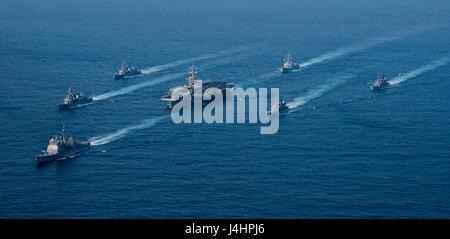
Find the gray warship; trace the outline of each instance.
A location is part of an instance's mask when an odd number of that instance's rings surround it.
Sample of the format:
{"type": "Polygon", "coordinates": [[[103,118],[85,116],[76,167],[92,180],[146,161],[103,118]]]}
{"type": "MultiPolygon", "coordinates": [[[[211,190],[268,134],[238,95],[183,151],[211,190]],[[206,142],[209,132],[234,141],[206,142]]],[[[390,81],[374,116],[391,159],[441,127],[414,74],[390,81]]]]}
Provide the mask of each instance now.
{"type": "Polygon", "coordinates": [[[280,98],[280,100],[276,102],[276,103],[272,105],[271,110],[267,113],[270,114],[270,115],[277,112],[281,114],[282,113],[286,113],[289,109],[289,108],[286,101],[280,98]]]}
{"type": "Polygon", "coordinates": [[[53,161],[60,160],[69,159],[74,158],[78,156],[83,152],[87,151],[90,147],[90,142],[86,141],[87,142],[76,141],[73,137],[66,134],[63,126],[62,130],[51,138],[48,145],[46,150],[41,153],[40,155],[36,156],[36,160],[37,164],[41,164],[53,161]]]}
{"type": "Polygon", "coordinates": [[[389,84],[388,80],[387,79],[384,74],[382,75],[378,75],[377,79],[372,83],[370,87],[372,91],[376,91],[384,88],[388,86],[389,84]]]}
{"type": "Polygon", "coordinates": [[[135,76],[142,74],[142,72],[134,67],[133,66],[129,66],[125,60],[124,60],[122,64],[122,65],[114,76],[116,80],[120,79],[124,79],[128,77],[135,76]]]}
{"type": "Polygon", "coordinates": [[[62,103],[58,104],[59,110],[65,110],[79,107],[90,103],[94,101],[93,100],[92,97],[90,97],[86,96],[84,92],[75,93],[70,87],[68,91],[68,92],[62,103]]]}
{"type": "MultiPolygon", "coordinates": [[[[177,86],[172,88],[168,91],[166,95],[162,96],[161,100],[166,103],[167,107],[171,108],[180,101],[181,101],[183,97],[181,93],[187,90],[188,94],[193,98],[198,97],[202,97],[205,90],[211,88],[215,88],[220,90],[225,98],[225,90],[228,88],[233,88],[234,84],[230,82],[224,82],[214,81],[204,82],[200,85],[197,80],[196,75],[195,66],[192,64],[190,73],[186,79],[187,83],[183,86],[177,86]],[[195,89],[200,88],[198,87],[202,87],[202,95],[195,95],[195,89]],[[173,95],[177,95],[180,97],[173,98],[173,95]]],[[[210,102],[203,99],[203,105],[204,105],[210,102]]]]}
{"type": "Polygon", "coordinates": [[[299,70],[300,68],[300,64],[295,63],[291,55],[289,53],[283,61],[283,64],[281,70],[282,73],[287,73],[291,72],[295,70],[299,70]]]}

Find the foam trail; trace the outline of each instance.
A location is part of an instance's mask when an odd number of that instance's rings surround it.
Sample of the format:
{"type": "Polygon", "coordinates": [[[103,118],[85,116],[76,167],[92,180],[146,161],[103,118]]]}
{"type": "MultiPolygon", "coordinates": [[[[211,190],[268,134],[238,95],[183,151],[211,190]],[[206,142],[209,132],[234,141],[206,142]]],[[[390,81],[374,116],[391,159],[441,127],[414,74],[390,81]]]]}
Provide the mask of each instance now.
{"type": "Polygon", "coordinates": [[[330,83],[323,85],[320,86],[308,91],[305,95],[296,98],[292,101],[287,103],[287,106],[291,109],[296,108],[305,104],[311,100],[320,97],[325,93],[330,91],[343,83],[349,78],[352,76],[347,76],[336,80],[330,83]]]}
{"type": "Polygon", "coordinates": [[[255,83],[272,78],[280,74],[277,72],[269,72],[249,79],[244,82],[239,84],[240,87],[245,87],[251,84],[255,83]]]}
{"type": "Polygon", "coordinates": [[[151,86],[177,78],[181,77],[186,74],[184,73],[175,73],[167,75],[154,79],[150,80],[137,84],[126,87],[120,89],[115,91],[109,92],[92,97],[94,101],[98,101],[106,99],[112,97],[129,93],[137,90],[142,88],[151,86]]]}
{"type": "Polygon", "coordinates": [[[147,68],[141,70],[142,74],[148,74],[156,72],[163,70],[169,69],[169,68],[185,64],[189,63],[193,63],[193,62],[202,60],[211,59],[219,56],[217,55],[219,54],[209,54],[202,56],[198,57],[194,57],[180,60],[162,65],[155,66],[147,68]]]}
{"type": "Polygon", "coordinates": [[[450,58],[446,57],[440,59],[426,65],[420,67],[407,73],[394,78],[392,80],[388,81],[390,85],[396,85],[409,79],[425,73],[432,70],[445,65],[450,61],[450,58]]]}
{"type": "Polygon", "coordinates": [[[154,126],[166,118],[170,117],[168,116],[158,116],[160,117],[156,117],[144,120],[140,124],[127,127],[105,135],[97,137],[93,137],[89,140],[91,144],[95,146],[100,145],[108,144],[109,143],[115,141],[128,135],[133,132],[140,130],[146,129],[154,126]]]}
{"type": "MultiPolygon", "coordinates": [[[[178,78],[179,78],[186,75],[185,73],[172,73],[174,74],[170,74],[154,79],[153,79],[137,84],[122,88],[118,90],[101,94],[93,97],[93,101],[98,101],[110,98],[116,96],[126,94],[139,89],[146,87],[155,85],[178,78]]],[[[213,65],[220,65],[227,64],[231,62],[235,59],[231,58],[227,57],[227,58],[220,60],[203,64],[204,68],[201,69],[203,69],[213,65]]]]}
{"type": "Polygon", "coordinates": [[[212,53],[201,56],[184,59],[161,65],[151,67],[147,68],[141,70],[142,74],[148,74],[168,69],[177,66],[185,64],[192,63],[198,61],[206,60],[216,58],[224,55],[236,53],[243,51],[247,49],[246,47],[242,47],[232,50],[224,51],[220,51],[217,53],[212,53]]]}
{"type": "MultiPolygon", "coordinates": [[[[151,86],[155,85],[172,80],[176,78],[179,78],[187,74],[183,73],[172,73],[174,74],[170,74],[154,79],[153,79],[140,83],[126,87],[122,88],[118,90],[101,94],[93,97],[93,101],[98,101],[110,98],[116,96],[125,94],[138,90],[142,88],[151,86]]],[[[226,64],[230,62],[230,59],[226,59],[224,60],[220,60],[216,62],[205,64],[203,65],[205,66],[216,65],[226,64]]]]}
{"type": "MultiPolygon", "coordinates": [[[[417,26],[395,33],[391,33],[390,35],[364,40],[353,44],[346,47],[339,48],[325,53],[319,56],[306,61],[300,64],[301,69],[302,68],[316,64],[352,53],[365,50],[383,43],[392,41],[399,40],[407,36],[414,34],[419,34],[428,31],[444,27],[443,25],[437,25],[435,26],[417,26]]],[[[243,86],[272,78],[280,74],[272,71],[253,78],[248,79],[246,83],[240,84],[243,86]]]]}
{"type": "Polygon", "coordinates": [[[301,67],[305,67],[324,62],[325,61],[340,57],[349,54],[356,52],[362,51],[376,46],[383,43],[390,42],[402,39],[410,35],[414,34],[418,34],[437,28],[436,26],[434,27],[414,27],[407,30],[401,31],[397,33],[391,33],[386,36],[378,37],[361,41],[353,44],[349,46],[330,51],[309,60],[300,64],[301,67]]]}

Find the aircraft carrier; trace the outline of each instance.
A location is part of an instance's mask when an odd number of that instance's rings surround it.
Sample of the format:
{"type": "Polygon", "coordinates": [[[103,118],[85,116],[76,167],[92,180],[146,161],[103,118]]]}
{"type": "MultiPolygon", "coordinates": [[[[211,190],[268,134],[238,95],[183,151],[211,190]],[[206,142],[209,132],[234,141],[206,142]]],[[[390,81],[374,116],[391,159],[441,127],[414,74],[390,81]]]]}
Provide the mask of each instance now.
{"type": "MultiPolygon", "coordinates": [[[[228,88],[233,88],[234,84],[230,82],[224,82],[214,81],[204,82],[200,85],[196,77],[195,65],[193,65],[189,74],[186,79],[187,83],[185,85],[181,86],[174,87],[169,90],[166,95],[162,96],[161,100],[165,102],[168,107],[171,108],[176,104],[181,101],[183,97],[189,96],[193,98],[203,98],[203,95],[207,89],[211,88],[215,88],[221,91],[225,97],[225,90],[228,88]],[[195,92],[200,90],[195,90],[201,87],[201,95],[196,95],[195,92]]],[[[203,103],[204,105],[210,102],[203,99],[203,103]]]]}

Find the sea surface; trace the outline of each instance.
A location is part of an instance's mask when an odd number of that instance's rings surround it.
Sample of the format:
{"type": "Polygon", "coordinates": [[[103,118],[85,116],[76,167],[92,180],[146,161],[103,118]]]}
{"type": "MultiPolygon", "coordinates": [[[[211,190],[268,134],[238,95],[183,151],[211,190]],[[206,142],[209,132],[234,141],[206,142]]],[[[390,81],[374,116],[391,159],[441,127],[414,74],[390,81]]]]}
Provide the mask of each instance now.
{"type": "Polygon", "coordinates": [[[446,1],[273,1],[186,1],[168,0],[123,2],[119,1],[20,1],[4,0],[0,5],[0,218],[359,218],[450,218],[450,212],[450,53],[450,3],[446,1]],[[168,116],[170,112],[159,98],[171,87],[183,84],[191,64],[196,64],[199,79],[229,81],[243,87],[276,87],[294,111],[280,117],[280,129],[276,135],[260,135],[260,124],[174,124],[168,116]],[[46,148],[49,138],[63,126],[75,137],[95,142],[90,152],[75,159],[55,162],[40,167],[36,166],[34,157],[46,148]],[[61,113],[57,108],[69,86],[95,97],[94,104],[61,113]],[[125,58],[132,65],[144,70],[144,76],[115,81],[112,76],[125,58]],[[283,58],[289,52],[303,67],[301,71],[281,75],[277,72],[283,58]],[[391,80],[392,86],[378,92],[371,92],[368,85],[383,72],[391,80]]]}

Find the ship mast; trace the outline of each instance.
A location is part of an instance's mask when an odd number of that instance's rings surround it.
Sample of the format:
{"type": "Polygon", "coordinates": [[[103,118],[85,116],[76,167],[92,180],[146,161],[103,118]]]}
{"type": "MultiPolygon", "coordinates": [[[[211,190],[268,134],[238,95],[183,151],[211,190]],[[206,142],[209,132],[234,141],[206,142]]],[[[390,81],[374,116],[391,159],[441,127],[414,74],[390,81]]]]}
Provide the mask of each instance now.
{"type": "Polygon", "coordinates": [[[191,71],[189,77],[187,79],[188,83],[188,87],[190,87],[194,86],[196,78],[196,74],[195,67],[193,64],[191,67],[191,71]]]}
{"type": "Polygon", "coordinates": [[[65,137],[66,139],[65,134],[65,125],[63,125],[62,128],[61,132],[62,140],[65,141],[65,137]]]}

